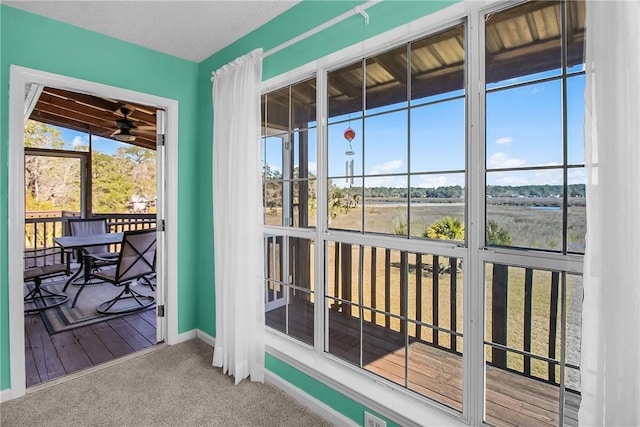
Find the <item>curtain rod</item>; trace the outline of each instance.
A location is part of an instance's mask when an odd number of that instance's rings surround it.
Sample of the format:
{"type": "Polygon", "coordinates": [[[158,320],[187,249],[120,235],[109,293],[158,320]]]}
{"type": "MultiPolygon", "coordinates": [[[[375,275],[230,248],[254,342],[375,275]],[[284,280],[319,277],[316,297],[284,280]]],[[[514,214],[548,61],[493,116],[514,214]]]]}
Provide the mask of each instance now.
{"type": "MultiPolygon", "coordinates": [[[[365,10],[374,5],[382,1],[383,0],[370,0],[360,5],[356,6],[355,8],[344,13],[310,30],[271,49],[263,54],[263,59],[294,44],[299,42],[320,32],[340,22],[357,14],[363,15],[365,25],[369,25],[369,17],[365,10]]],[[[215,70],[212,74],[212,82],[213,80],[213,76],[215,70]]]]}

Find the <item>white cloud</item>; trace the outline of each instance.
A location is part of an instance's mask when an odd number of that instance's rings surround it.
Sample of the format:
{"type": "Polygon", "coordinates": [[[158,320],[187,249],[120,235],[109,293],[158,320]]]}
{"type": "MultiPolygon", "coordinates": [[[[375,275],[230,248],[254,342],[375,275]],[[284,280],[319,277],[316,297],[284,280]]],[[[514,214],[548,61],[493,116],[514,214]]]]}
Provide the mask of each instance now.
{"type": "Polygon", "coordinates": [[[559,168],[556,170],[534,170],[515,172],[495,172],[487,175],[487,185],[493,185],[515,186],[530,185],[560,185],[563,183],[562,172],[559,168]]]}
{"type": "Polygon", "coordinates": [[[317,162],[309,162],[308,164],[308,168],[309,172],[315,175],[317,175],[317,162]]]}
{"type": "Polygon", "coordinates": [[[88,143],[88,141],[84,138],[80,136],[75,136],[72,141],[71,143],[73,147],[77,147],[81,146],[89,144],[88,143]]]}
{"type": "Polygon", "coordinates": [[[491,156],[487,160],[487,168],[491,169],[500,168],[511,168],[523,166],[527,163],[524,159],[511,158],[506,154],[501,152],[497,152],[491,156]]]}
{"type": "Polygon", "coordinates": [[[403,188],[407,188],[407,182],[405,177],[392,176],[388,177],[370,177],[365,178],[365,185],[368,187],[382,187],[403,188]]]}
{"type": "Polygon", "coordinates": [[[459,185],[464,188],[464,175],[428,175],[426,176],[421,176],[420,181],[414,184],[412,180],[412,187],[430,188],[434,188],[446,186],[450,186],[459,185]]]}
{"type": "Polygon", "coordinates": [[[368,174],[374,175],[379,174],[385,174],[392,173],[402,167],[402,160],[393,160],[377,165],[375,165],[369,170],[368,174]]]}
{"type": "Polygon", "coordinates": [[[503,137],[496,140],[495,143],[499,145],[507,144],[511,144],[509,143],[513,142],[513,138],[510,136],[506,136],[508,137],[503,137]]]}

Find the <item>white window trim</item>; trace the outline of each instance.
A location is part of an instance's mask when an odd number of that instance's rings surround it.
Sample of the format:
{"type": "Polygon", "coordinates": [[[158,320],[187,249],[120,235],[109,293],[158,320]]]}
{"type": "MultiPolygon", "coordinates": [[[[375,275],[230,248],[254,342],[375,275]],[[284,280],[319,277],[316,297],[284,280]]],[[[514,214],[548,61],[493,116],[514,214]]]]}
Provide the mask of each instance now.
{"type": "MultiPolygon", "coordinates": [[[[467,106],[466,114],[467,154],[467,218],[468,225],[467,248],[439,242],[420,241],[418,252],[430,252],[466,258],[468,271],[463,286],[463,301],[481,301],[474,304],[465,303],[463,310],[463,325],[465,344],[463,359],[463,414],[435,401],[417,396],[364,370],[359,370],[323,351],[325,319],[322,310],[316,310],[315,325],[315,349],[267,328],[265,342],[267,352],[290,365],[401,425],[424,425],[427,419],[430,425],[483,425],[484,399],[476,396],[484,396],[484,284],[478,287],[477,280],[484,280],[485,261],[582,274],[582,256],[577,256],[499,248],[481,251],[484,244],[483,227],[473,225],[484,222],[484,196],[485,190],[484,167],[485,146],[484,99],[484,32],[482,27],[484,13],[519,3],[499,0],[495,1],[464,1],[401,26],[264,81],[262,85],[262,94],[317,75],[317,108],[323,108],[317,129],[318,147],[318,182],[326,182],[326,130],[327,118],[325,94],[327,71],[331,70],[449,27],[462,20],[466,20],[467,106]],[[469,206],[475,206],[473,217],[469,215],[469,206]],[[470,251],[480,252],[478,256],[468,256],[470,251]]],[[[319,228],[315,229],[293,230],[280,227],[265,227],[265,233],[278,232],[290,235],[298,235],[315,240],[318,250],[329,237],[373,246],[378,239],[386,247],[391,239],[380,236],[363,236],[327,229],[323,218],[327,217],[326,205],[318,203],[319,228]]],[[[316,268],[316,300],[324,305],[324,270],[316,268]]],[[[324,265],[324,251],[316,250],[315,265],[324,265]]],[[[326,200],[326,185],[318,186],[317,200],[326,200]]]]}

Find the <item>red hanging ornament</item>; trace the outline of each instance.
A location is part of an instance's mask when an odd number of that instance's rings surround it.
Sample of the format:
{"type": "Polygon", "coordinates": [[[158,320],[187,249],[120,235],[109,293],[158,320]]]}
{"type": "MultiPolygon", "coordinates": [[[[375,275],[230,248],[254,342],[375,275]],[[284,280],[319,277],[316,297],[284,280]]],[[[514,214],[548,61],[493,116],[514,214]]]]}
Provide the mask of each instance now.
{"type": "Polygon", "coordinates": [[[354,130],[350,127],[348,127],[344,132],[344,138],[348,141],[349,145],[349,149],[344,153],[349,156],[350,156],[355,154],[351,147],[351,141],[355,138],[356,134],[354,130]]]}
{"type": "Polygon", "coordinates": [[[344,137],[349,143],[355,138],[356,134],[354,130],[350,127],[348,127],[344,132],[344,137]]]}

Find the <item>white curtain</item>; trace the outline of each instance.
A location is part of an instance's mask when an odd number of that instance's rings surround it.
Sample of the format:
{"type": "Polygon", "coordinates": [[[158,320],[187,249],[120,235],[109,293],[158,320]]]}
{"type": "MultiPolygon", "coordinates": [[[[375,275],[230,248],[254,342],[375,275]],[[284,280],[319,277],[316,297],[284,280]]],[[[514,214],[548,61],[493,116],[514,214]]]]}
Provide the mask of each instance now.
{"type": "Polygon", "coordinates": [[[587,83],[585,94],[586,111],[585,122],[585,154],[588,174],[587,195],[587,234],[584,275],[584,293],[581,358],[581,377],[582,399],[579,412],[579,424],[586,426],[640,426],[640,108],[640,3],[636,1],[588,1],[587,6],[587,40],[586,61],[587,83]]]}
{"type": "Polygon", "coordinates": [[[264,378],[264,320],[262,206],[260,167],[260,90],[262,70],[262,49],[257,49],[224,66],[215,72],[213,79],[213,194],[216,314],[216,332],[213,365],[222,368],[224,372],[235,377],[236,384],[248,376],[254,381],[262,382],[264,378]]]}

